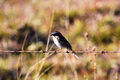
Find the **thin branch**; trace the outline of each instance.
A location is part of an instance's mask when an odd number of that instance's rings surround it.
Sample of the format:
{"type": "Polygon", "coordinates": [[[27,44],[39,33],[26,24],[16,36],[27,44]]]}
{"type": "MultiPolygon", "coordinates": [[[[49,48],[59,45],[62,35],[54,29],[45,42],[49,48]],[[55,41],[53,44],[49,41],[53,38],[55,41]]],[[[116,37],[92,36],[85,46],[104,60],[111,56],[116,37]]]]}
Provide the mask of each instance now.
{"type": "MultiPolygon", "coordinates": [[[[5,53],[72,53],[72,51],[47,51],[43,50],[37,51],[4,51],[0,50],[0,54],[5,53]]],[[[79,51],[74,51],[77,53],[103,53],[101,54],[110,53],[120,53],[120,51],[89,51],[81,50],[79,51]]]]}

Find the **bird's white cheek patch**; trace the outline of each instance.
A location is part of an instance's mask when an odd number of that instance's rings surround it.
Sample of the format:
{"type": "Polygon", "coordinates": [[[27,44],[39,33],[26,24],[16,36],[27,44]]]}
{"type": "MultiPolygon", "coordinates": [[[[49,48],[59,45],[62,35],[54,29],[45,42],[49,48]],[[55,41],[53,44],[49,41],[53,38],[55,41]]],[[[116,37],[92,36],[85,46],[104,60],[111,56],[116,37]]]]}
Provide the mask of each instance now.
{"type": "Polygon", "coordinates": [[[61,47],[61,46],[56,37],[52,36],[53,38],[53,40],[57,47],[58,46],[60,49],[61,47]]]}

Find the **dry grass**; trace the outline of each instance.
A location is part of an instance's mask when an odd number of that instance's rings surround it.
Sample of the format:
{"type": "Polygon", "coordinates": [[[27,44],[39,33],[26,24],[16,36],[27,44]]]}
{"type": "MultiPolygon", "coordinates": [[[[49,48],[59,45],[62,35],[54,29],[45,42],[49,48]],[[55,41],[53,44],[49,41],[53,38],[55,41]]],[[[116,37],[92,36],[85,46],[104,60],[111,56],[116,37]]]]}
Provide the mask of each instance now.
{"type": "MultiPolygon", "coordinates": [[[[17,0],[19,1],[13,0],[1,0],[0,3],[0,50],[37,50],[44,50],[48,51],[53,50],[59,50],[55,47],[50,39],[50,35],[53,31],[57,30],[61,32],[71,42],[72,46],[75,51],[81,50],[90,51],[88,50],[95,51],[99,51],[103,50],[112,51],[119,51],[120,47],[119,42],[120,44],[120,21],[119,23],[120,17],[120,12],[119,8],[120,2],[119,0],[91,0],[93,1],[87,0],[76,0],[72,1],[68,0],[17,0]]],[[[12,53],[8,54],[0,55],[0,79],[3,80],[41,80],[119,80],[120,74],[120,53],[112,54],[90,53],[79,53],[79,60],[77,60],[72,54],[68,53],[69,54],[60,53],[56,54],[52,52],[39,54],[39,53],[34,53],[25,54],[27,53],[18,54],[21,52],[12,53]]],[[[64,52],[64,49],[58,51],[64,52]]]]}

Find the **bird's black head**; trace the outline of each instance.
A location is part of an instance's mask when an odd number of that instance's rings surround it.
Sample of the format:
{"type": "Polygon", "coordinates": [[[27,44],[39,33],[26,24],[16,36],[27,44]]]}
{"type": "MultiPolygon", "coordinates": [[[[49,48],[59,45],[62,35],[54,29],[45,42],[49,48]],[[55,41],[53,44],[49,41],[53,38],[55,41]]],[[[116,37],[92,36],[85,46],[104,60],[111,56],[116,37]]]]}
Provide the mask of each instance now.
{"type": "Polygon", "coordinates": [[[51,36],[58,36],[62,34],[58,31],[56,31],[52,33],[51,36]]]}

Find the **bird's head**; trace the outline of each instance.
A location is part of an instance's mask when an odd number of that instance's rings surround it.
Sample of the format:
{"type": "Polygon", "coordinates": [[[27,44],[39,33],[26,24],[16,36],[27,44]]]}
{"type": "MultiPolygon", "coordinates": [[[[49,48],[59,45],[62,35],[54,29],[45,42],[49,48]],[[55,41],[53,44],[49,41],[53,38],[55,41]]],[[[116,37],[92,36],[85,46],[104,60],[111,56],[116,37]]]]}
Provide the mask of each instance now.
{"type": "Polygon", "coordinates": [[[60,36],[62,34],[58,31],[56,31],[52,33],[51,36],[60,36]]]}

